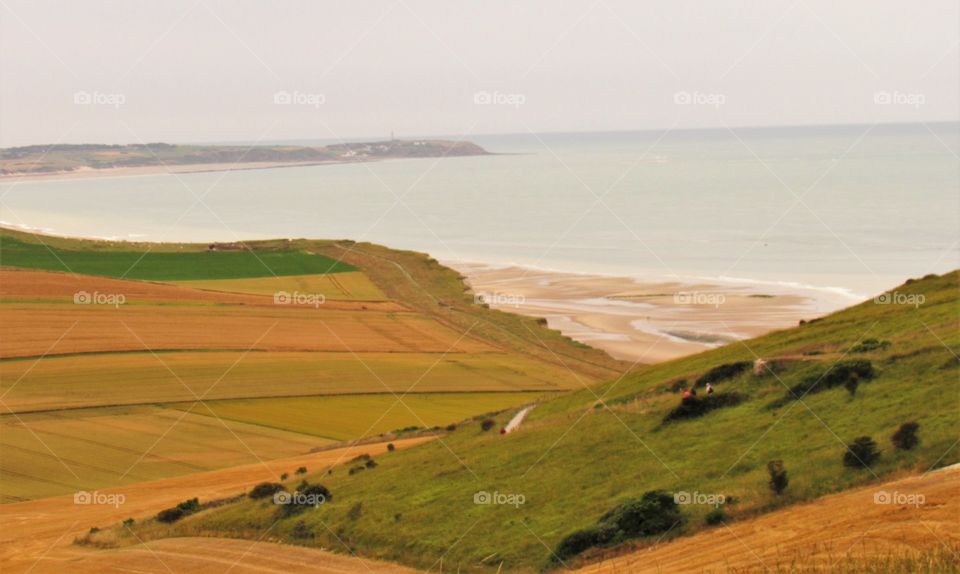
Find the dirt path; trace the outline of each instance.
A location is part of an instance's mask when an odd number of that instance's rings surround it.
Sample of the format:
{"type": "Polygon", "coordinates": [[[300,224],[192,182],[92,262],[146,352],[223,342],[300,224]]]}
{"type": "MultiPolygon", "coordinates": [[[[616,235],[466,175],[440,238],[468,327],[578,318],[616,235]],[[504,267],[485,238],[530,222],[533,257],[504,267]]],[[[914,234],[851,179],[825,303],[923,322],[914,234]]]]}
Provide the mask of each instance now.
{"type": "Polygon", "coordinates": [[[535,407],[530,406],[524,408],[517,413],[508,423],[504,428],[504,433],[508,434],[518,429],[529,412],[535,407]]]}
{"type": "Polygon", "coordinates": [[[758,572],[778,572],[799,558],[803,565],[828,565],[848,555],[859,557],[931,549],[939,544],[960,544],[960,467],[956,466],[936,472],[848,491],[739,523],[716,527],[706,532],[590,565],[576,571],[583,574],[690,572],[725,573],[729,567],[758,572]],[[923,505],[906,504],[910,495],[923,495],[923,505]],[[877,503],[896,499],[901,503],[877,503]]]}
{"type": "MultiPolygon", "coordinates": [[[[110,526],[130,517],[141,519],[189,498],[199,497],[201,502],[240,494],[259,482],[277,479],[278,475],[305,465],[311,471],[346,461],[359,454],[366,453],[376,456],[386,452],[386,443],[377,443],[329,450],[311,454],[185,476],[98,491],[99,496],[122,495],[123,504],[75,504],[73,495],[0,505],[0,573],[74,571],[74,562],[99,564],[87,571],[102,572],[114,567],[112,557],[122,551],[100,552],[72,546],[74,538],[87,532],[89,528],[110,526]]],[[[393,441],[397,448],[408,448],[432,439],[432,437],[393,441]]],[[[135,565],[141,563],[143,547],[138,547],[132,560],[135,565]]],[[[165,541],[161,546],[166,550],[176,546],[176,541],[165,541]]],[[[271,570],[238,570],[234,567],[233,572],[267,572],[271,570]]],[[[218,548],[229,546],[224,542],[215,540],[212,544],[218,548]]],[[[204,572],[209,570],[191,568],[181,571],[204,572]]],[[[351,571],[342,568],[338,570],[317,570],[317,572],[351,571]]],[[[138,566],[131,566],[130,571],[140,571],[138,566]]],[[[176,560],[190,560],[185,554],[176,560]]],[[[283,547],[282,556],[286,556],[287,547],[283,547]]],[[[223,572],[227,569],[221,566],[217,571],[223,572]]],[[[161,572],[169,572],[161,566],[161,572]]]]}

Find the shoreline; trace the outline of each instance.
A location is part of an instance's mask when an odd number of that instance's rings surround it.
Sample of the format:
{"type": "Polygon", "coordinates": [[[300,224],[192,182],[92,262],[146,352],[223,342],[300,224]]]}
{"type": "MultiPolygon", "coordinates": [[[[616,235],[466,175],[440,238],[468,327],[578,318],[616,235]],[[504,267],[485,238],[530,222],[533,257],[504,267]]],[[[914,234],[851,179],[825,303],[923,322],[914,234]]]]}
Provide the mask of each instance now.
{"type": "MultiPolygon", "coordinates": [[[[291,162],[274,161],[264,162],[175,164],[99,168],[82,167],[74,170],[49,172],[20,172],[0,176],[0,185],[7,183],[21,183],[37,181],[67,181],[165,175],[262,170],[295,167],[306,167],[363,163],[410,159],[426,159],[445,156],[426,156],[422,157],[381,157],[350,159],[337,159],[321,161],[291,162]]],[[[474,156],[448,156],[453,158],[474,156]]]]}
{"type": "Polygon", "coordinates": [[[443,261],[463,274],[478,300],[500,310],[546,319],[549,326],[578,341],[606,351],[615,358],[640,363],[657,363],[709,350],[725,344],[754,337],[824,315],[860,301],[856,296],[825,289],[795,287],[789,284],[770,285],[748,282],[672,279],[643,279],[634,277],[568,272],[458,261],[443,261]]]}

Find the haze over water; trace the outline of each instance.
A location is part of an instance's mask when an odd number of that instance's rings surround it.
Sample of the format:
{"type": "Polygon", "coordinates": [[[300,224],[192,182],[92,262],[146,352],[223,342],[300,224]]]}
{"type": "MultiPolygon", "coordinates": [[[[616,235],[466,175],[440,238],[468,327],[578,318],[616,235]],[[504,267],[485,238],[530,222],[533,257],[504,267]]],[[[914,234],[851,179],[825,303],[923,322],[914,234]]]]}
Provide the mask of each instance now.
{"type": "Polygon", "coordinates": [[[956,236],[960,227],[959,159],[960,135],[957,124],[918,125],[533,135],[463,136],[500,155],[235,171],[0,183],[0,221],[70,235],[160,241],[219,241],[281,237],[346,238],[429,252],[438,259],[530,266],[568,271],[631,275],[651,280],[675,276],[806,284],[869,297],[910,277],[960,266],[956,236]]]}

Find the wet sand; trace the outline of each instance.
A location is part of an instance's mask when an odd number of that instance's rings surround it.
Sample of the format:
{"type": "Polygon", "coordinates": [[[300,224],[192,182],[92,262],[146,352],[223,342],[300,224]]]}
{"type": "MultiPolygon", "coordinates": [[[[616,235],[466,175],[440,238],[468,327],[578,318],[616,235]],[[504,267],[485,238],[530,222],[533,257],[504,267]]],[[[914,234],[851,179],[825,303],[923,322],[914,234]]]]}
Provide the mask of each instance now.
{"type": "Polygon", "coordinates": [[[579,341],[605,350],[615,358],[642,363],[656,363],[714,348],[727,343],[794,326],[802,319],[811,319],[855,303],[854,299],[817,290],[746,284],[669,281],[644,281],[632,278],[578,274],[448,261],[448,265],[465,274],[475,294],[492,307],[506,311],[546,318],[550,326],[579,341]]]}

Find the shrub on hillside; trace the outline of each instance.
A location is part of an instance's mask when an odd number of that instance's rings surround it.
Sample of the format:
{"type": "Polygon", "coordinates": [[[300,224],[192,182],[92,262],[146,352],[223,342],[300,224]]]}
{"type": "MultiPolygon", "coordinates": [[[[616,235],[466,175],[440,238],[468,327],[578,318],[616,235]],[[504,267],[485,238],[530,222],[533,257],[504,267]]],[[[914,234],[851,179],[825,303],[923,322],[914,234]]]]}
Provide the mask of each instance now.
{"type": "Polygon", "coordinates": [[[704,415],[713,410],[737,405],[744,401],[745,397],[739,393],[731,392],[726,393],[719,393],[697,397],[696,396],[683,398],[681,404],[669,412],[663,419],[664,423],[680,420],[699,417],[704,415]]]}
{"type": "Polygon", "coordinates": [[[713,368],[696,380],[695,386],[704,386],[708,383],[715,383],[733,378],[751,367],[752,363],[749,361],[738,362],[723,364],[713,368]]]}
{"type": "Polygon", "coordinates": [[[767,468],[770,478],[768,483],[770,488],[775,494],[780,495],[785,490],[789,483],[788,474],[783,464],[782,460],[774,460],[767,463],[767,468]]]}
{"type": "Polygon", "coordinates": [[[483,420],[481,424],[481,429],[485,432],[490,430],[494,427],[496,423],[493,419],[488,418],[483,420]]]}
{"type": "Polygon", "coordinates": [[[388,452],[392,452],[396,450],[396,448],[394,444],[392,443],[388,443],[386,449],[387,447],[388,452]]]}
{"type": "Polygon", "coordinates": [[[920,425],[916,422],[908,422],[901,425],[896,432],[892,435],[891,440],[896,449],[903,450],[910,450],[920,443],[917,434],[920,425]]]}
{"type": "Polygon", "coordinates": [[[296,539],[302,540],[309,539],[313,538],[313,531],[303,520],[299,520],[294,526],[291,530],[291,536],[296,539]]]}
{"type": "Polygon", "coordinates": [[[306,474],[308,469],[304,466],[300,466],[302,467],[297,468],[295,472],[295,474],[300,475],[306,474]]]}
{"type": "Polygon", "coordinates": [[[850,350],[851,353],[864,353],[887,348],[891,343],[888,341],[883,341],[873,338],[868,338],[853,346],[850,350]]]}
{"type": "Polygon", "coordinates": [[[280,515],[284,517],[298,514],[310,508],[314,508],[331,500],[332,496],[330,492],[325,486],[317,484],[318,485],[309,485],[296,491],[293,495],[288,495],[279,506],[280,515]]]}
{"type": "Polygon", "coordinates": [[[599,529],[595,527],[591,527],[583,530],[577,531],[563,538],[557,546],[554,552],[555,559],[564,560],[573,557],[595,546],[602,544],[599,529]]]}
{"type": "Polygon", "coordinates": [[[843,458],[843,462],[845,466],[853,468],[866,468],[879,458],[880,454],[875,441],[868,436],[862,436],[857,438],[848,446],[843,458]]]}
{"type": "Polygon", "coordinates": [[[801,382],[790,388],[785,398],[776,402],[778,404],[802,398],[806,395],[818,393],[839,386],[846,386],[853,394],[860,382],[872,379],[876,374],[871,362],[867,360],[840,361],[821,374],[808,377],[801,382]]]}
{"type": "Polygon", "coordinates": [[[278,483],[262,482],[253,487],[248,495],[252,499],[260,499],[270,497],[275,494],[275,493],[286,489],[283,485],[278,483]]]}
{"type": "Polygon", "coordinates": [[[194,513],[200,510],[199,502],[197,498],[193,498],[182,502],[174,507],[162,510],[155,516],[159,522],[170,523],[174,522],[186,516],[194,513]]]}
{"type": "Polygon", "coordinates": [[[561,560],[574,556],[592,547],[616,543],[633,538],[658,535],[667,532],[682,522],[683,518],[673,496],[660,491],[651,491],[644,494],[641,498],[628,501],[617,506],[603,515],[593,527],[577,531],[563,538],[555,549],[554,555],[561,560]]]}
{"type": "Polygon", "coordinates": [[[726,512],[723,507],[717,507],[709,512],[705,517],[704,522],[708,525],[717,525],[726,522],[727,518],[726,512]]]}

